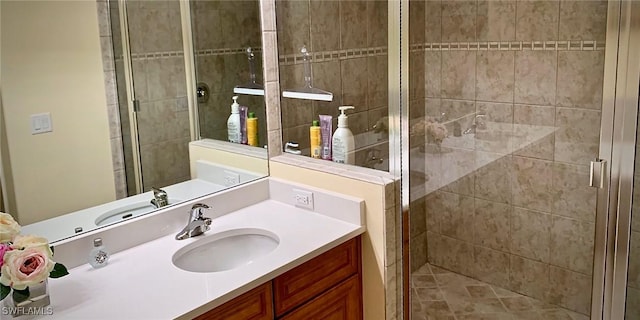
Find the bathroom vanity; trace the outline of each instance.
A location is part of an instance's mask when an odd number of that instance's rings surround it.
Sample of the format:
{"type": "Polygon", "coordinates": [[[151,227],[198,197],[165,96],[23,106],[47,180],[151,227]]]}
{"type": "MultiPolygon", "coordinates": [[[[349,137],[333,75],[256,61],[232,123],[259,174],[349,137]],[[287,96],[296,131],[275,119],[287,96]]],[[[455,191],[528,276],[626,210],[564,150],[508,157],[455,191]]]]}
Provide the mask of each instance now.
{"type": "Polygon", "coordinates": [[[266,178],[105,228],[55,245],[55,258],[70,267],[70,275],[49,281],[53,314],[46,319],[194,319],[246,319],[259,314],[255,319],[308,319],[318,312],[348,313],[350,319],[360,319],[362,314],[360,234],[364,232],[364,204],[362,200],[271,178],[266,178]],[[175,235],[187,224],[191,207],[198,202],[212,208],[203,214],[212,219],[210,230],[199,236],[176,241],[175,235]],[[112,253],[109,265],[100,269],[93,269],[86,262],[92,239],[101,237],[112,253]],[[308,200],[301,204],[301,194],[308,200]]]}
{"type": "Polygon", "coordinates": [[[362,297],[360,247],[360,236],[346,242],[337,247],[270,281],[230,301],[195,318],[199,320],[211,320],[218,319],[241,320],[251,319],[258,320],[276,319],[299,320],[322,318],[343,317],[347,319],[362,319],[362,297]]]}

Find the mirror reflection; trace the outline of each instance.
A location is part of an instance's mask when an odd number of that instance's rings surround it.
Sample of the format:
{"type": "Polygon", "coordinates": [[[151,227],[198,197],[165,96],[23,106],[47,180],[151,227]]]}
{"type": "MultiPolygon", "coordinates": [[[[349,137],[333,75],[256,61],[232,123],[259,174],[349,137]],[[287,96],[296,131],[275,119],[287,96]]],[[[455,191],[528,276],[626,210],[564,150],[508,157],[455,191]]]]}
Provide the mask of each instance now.
{"type": "Polygon", "coordinates": [[[265,108],[263,97],[233,92],[236,85],[261,84],[262,65],[258,1],[192,1],[181,6],[180,1],[1,1],[0,6],[2,38],[1,70],[2,94],[0,120],[1,197],[0,210],[12,214],[27,232],[43,235],[52,242],[154,211],[158,208],[188,200],[267,175],[265,108]],[[231,132],[227,124],[232,112],[232,96],[237,96],[238,109],[243,111],[243,127],[235,129],[239,139],[238,143],[228,143],[231,132]],[[208,86],[208,101],[197,102],[197,83],[208,86]],[[193,73],[186,72],[189,61],[196,65],[193,73]],[[183,41],[183,34],[192,34],[192,41],[183,41]],[[185,50],[184,42],[194,44],[185,50]],[[192,21],[181,21],[188,15],[192,21]]]}
{"type": "Polygon", "coordinates": [[[385,171],[389,171],[388,88],[388,2],[379,0],[373,1],[310,1],[283,0],[276,2],[276,12],[279,62],[279,74],[284,91],[281,99],[284,152],[385,171]]]}

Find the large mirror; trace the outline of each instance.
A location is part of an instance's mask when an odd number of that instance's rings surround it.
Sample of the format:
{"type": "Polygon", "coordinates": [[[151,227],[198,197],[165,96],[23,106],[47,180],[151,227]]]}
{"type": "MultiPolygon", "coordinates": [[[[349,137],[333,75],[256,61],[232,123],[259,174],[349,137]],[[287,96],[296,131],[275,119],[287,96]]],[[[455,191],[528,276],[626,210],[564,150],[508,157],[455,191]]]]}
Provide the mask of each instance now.
{"type": "Polygon", "coordinates": [[[260,90],[262,67],[259,7],[257,1],[161,1],[100,0],[94,1],[0,1],[1,60],[0,141],[0,211],[11,213],[23,227],[23,232],[41,235],[54,242],[107,225],[137,217],[163,207],[206,195],[268,174],[264,100],[260,90]],[[238,143],[230,143],[228,126],[233,95],[246,114],[238,143]],[[185,42],[183,35],[193,35],[185,42]],[[257,90],[237,90],[252,87],[257,90]]]}
{"type": "Polygon", "coordinates": [[[276,2],[276,11],[279,63],[279,73],[283,94],[281,98],[282,118],[282,137],[284,146],[295,145],[298,149],[286,148],[286,152],[384,171],[389,171],[388,91],[388,27],[387,22],[388,0],[358,1],[310,1],[282,0],[276,2]],[[336,136],[341,106],[351,106],[355,108],[343,108],[346,116],[343,121],[351,133],[336,136]],[[339,143],[333,143],[333,138],[339,138],[339,143]]]}

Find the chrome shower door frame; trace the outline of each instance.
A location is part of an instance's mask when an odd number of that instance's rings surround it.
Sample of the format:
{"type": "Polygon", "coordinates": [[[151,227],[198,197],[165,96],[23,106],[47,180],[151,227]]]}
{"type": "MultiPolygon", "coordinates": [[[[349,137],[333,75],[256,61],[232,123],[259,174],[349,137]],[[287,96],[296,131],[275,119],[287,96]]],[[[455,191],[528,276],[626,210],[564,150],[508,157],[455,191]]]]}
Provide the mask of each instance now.
{"type": "Polygon", "coordinates": [[[122,46],[126,93],[127,97],[127,107],[129,119],[132,155],[136,194],[143,192],[142,169],[139,140],[138,133],[138,125],[136,105],[137,101],[135,96],[133,70],[129,34],[129,27],[127,11],[127,0],[118,0],[122,46]]]}
{"type": "Polygon", "coordinates": [[[612,164],[612,191],[609,198],[611,203],[609,207],[611,219],[609,229],[614,232],[609,235],[605,271],[606,269],[605,297],[603,319],[610,320],[624,319],[627,290],[628,266],[630,255],[630,242],[636,143],[637,122],[639,102],[640,78],[640,1],[632,0],[619,1],[620,6],[617,66],[617,76],[615,90],[615,115],[613,143],[612,164]]]}

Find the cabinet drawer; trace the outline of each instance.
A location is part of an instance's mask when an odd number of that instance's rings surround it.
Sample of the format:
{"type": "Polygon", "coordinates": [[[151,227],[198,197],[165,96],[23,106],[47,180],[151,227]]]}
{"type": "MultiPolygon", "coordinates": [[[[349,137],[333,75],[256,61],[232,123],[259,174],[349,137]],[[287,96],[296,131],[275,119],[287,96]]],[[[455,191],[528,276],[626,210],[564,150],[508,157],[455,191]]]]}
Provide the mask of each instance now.
{"type": "Polygon", "coordinates": [[[352,277],[321,295],[306,304],[283,317],[281,320],[325,320],[329,319],[334,320],[362,320],[362,316],[361,287],[359,275],[353,275],[352,277]]]}
{"type": "Polygon", "coordinates": [[[206,313],[195,318],[197,320],[273,320],[272,293],[272,287],[270,281],[216,308],[211,310],[206,313]]]}
{"type": "Polygon", "coordinates": [[[274,281],[274,292],[275,310],[278,317],[291,310],[339,283],[350,276],[359,272],[360,264],[360,238],[357,237],[309,261],[278,277],[274,281]]]}

